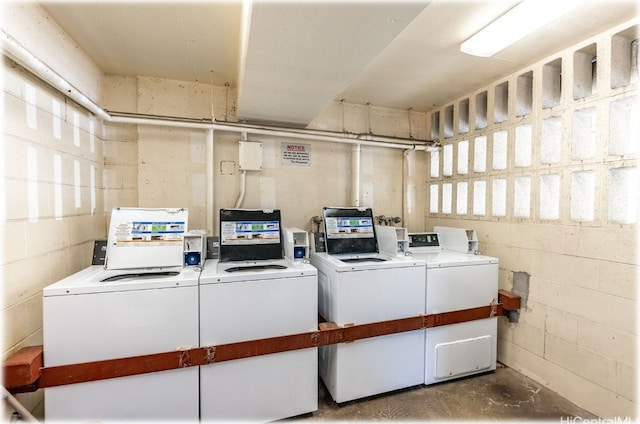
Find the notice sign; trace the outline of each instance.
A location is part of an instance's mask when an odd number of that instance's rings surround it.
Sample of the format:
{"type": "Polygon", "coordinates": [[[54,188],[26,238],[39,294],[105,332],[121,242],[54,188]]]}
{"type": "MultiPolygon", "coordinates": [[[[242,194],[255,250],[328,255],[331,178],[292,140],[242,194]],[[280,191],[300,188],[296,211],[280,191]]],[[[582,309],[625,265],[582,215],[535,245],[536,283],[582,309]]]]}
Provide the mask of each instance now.
{"type": "Polygon", "coordinates": [[[311,144],[306,144],[286,143],[281,143],[282,155],[282,165],[295,166],[310,166],[311,152],[311,144]]]}

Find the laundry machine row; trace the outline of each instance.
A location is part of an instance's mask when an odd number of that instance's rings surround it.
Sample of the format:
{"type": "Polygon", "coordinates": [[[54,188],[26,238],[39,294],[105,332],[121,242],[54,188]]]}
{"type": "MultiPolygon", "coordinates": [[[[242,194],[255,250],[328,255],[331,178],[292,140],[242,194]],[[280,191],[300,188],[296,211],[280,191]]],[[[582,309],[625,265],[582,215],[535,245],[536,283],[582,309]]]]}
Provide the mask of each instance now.
{"type": "MultiPolygon", "coordinates": [[[[438,233],[409,234],[405,228],[373,225],[373,214],[370,208],[323,208],[325,251],[311,253],[311,262],[318,270],[319,298],[319,314],[340,326],[366,323],[487,306],[498,301],[498,262],[496,258],[478,255],[474,243],[470,254],[468,231],[460,228],[438,227],[447,242],[441,246],[438,233]]],[[[372,338],[349,343],[320,347],[319,373],[333,399],[338,403],[421,384],[431,384],[496,369],[497,317],[372,338]]]]}
{"type": "MultiPolygon", "coordinates": [[[[44,353],[46,367],[98,361],[292,334],[317,330],[317,270],[303,260],[295,261],[284,258],[279,211],[221,210],[221,233],[219,259],[208,260],[201,266],[183,266],[182,236],[186,232],[187,210],[119,208],[113,211],[107,245],[107,264],[91,266],[43,289],[44,353]]],[[[317,410],[317,347],[299,350],[206,365],[54,387],[45,388],[45,417],[47,421],[87,421],[116,422],[139,420],[190,422],[215,420],[270,421],[317,410]]]]}
{"type": "MultiPolygon", "coordinates": [[[[198,346],[208,346],[308,332],[317,330],[317,312],[339,325],[361,324],[487,305],[497,294],[497,259],[450,252],[424,250],[424,235],[416,234],[393,241],[401,252],[379,251],[371,209],[325,208],[326,252],[308,253],[308,241],[300,233],[282,235],[279,211],[241,210],[221,210],[220,258],[204,262],[204,267],[185,267],[176,272],[147,267],[144,274],[93,266],[44,289],[46,366],[102,360],[198,346]],[[480,279],[493,282],[469,287],[469,271],[478,279],[478,271],[487,270],[480,279]],[[283,259],[281,244],[290,239],[301,245],[284,248],[290,253],[283,259]]],[[[46,420],[88,419],[113,420],[131,419],[218,420],[276,420],[317,410],[317,372],[337,403],[424,383],[428,384],[495,368],[495,317],[491,319],[376,337],[351,343],[309,348],[194,367],[46,389],[46,420]]],[[[127,219],[156,228],[161,221],[170,229],[180,222],[173,216],[148,221],[127,219]]],[[[131,230],[137,247],[142,247],[138,232],[131,230]]],[[[131,240],[121,240],[122,247],[130,247],[131,240]]],[[[150,239],[158,242],[157,234],[150,239]]]]}
{"type": "MultiPolygon", "coordinates": [[[[197,268],[187,267],[176,276],[160,276],[134,280],[126,278],[103,284],[104,279],[121,273],[106,270],[101,266],[91,266],[45,289],[44,305],[45,329],[44,334],[45,366],[49,367],[143,355],[199,346],[216,345],[313,331],[317,330],[317,270],[309,264],[295,264],[283,258],[279,263],[286,268],[247,272],[240,274],[225,274],[225,268],[236,265],[220,264],[218,260],[208,260],[201,275],[197,268]]],[[[118,421],[129,419],[193,421],[202,420],[248,420],[271,421],[317,410],[317,347],[206,365],[125,377],[45,388],[45,416],[47,421],[91,420],[118,421]]]]}

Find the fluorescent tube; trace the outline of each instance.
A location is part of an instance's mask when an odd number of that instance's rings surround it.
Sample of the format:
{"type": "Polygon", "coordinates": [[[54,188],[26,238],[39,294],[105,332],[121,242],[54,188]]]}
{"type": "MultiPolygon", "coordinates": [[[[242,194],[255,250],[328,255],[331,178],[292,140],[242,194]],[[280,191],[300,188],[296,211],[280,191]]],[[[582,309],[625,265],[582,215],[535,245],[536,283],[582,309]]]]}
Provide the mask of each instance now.
{"type": "Polygon", "coordinates": [[[489,57],[521,39],[567,12],[579,4],[581,0],[565,0],[552,2],[536,0],[524,0],[461,44],[460,51],[474,56],[489,57]]]}

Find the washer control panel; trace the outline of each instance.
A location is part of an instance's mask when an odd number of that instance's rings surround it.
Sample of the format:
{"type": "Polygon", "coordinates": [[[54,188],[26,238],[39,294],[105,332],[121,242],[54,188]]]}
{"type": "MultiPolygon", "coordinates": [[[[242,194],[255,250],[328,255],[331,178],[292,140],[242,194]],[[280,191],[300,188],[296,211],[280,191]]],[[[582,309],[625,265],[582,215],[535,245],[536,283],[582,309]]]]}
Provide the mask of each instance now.
{"type": "Polygon", "coordinates": [[[429,233],[409,233],[409,244],[410,248],[425,247],[439,247],[440,245],[439,241],[438,234],[434,232],[429,233]]]}

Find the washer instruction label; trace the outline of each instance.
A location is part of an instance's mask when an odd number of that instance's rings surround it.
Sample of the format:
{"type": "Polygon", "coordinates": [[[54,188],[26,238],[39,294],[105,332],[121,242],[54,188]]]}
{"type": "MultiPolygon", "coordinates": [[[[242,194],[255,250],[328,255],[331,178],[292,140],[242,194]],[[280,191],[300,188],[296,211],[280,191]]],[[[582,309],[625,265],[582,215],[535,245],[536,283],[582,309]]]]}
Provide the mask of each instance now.
{"type": "Polygon", "coordinates": [[[177,244],[181,244],[186,230],[186,223],[183,221],[132,221],[118,224],[115,234],[116,239],[115,241],[117,246],[151,246],[177,244]]]}
{"type": "Polygon", "coordinates": [[[361,217],[326,217],[326,237],[330,239],[343,238],[372,238],[374,235],[373,223],[371,218],[361,217]]]}
{"type": "Polygon", "coordinates": [[[272,244],[280,242],[280,230],[278,221],[237,221],[235,222],[222,222],[220,243],[223,245],[262,244],[272,244]]]}

